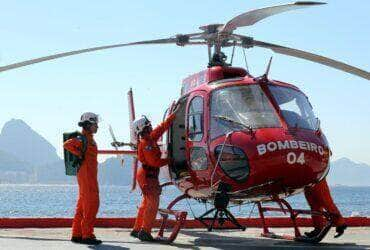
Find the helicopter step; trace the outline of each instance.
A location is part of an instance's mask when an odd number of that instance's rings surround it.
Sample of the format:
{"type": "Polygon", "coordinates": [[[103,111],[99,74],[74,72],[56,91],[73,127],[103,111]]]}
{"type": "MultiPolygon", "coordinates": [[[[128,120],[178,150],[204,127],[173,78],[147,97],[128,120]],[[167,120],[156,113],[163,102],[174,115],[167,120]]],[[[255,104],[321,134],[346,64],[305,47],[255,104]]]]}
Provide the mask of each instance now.
{"type": "Polygon", "coordinates": [[[225,183],[220,183],[217,193],[214,200],[214,208],[207,211],[199,217],[194,218],[203,224],[208,230],[208,231],[212,231],[214,229],[239,229],[245,232],[246,227],[242,226],[227,208],[229,201],[229,197],[227,193],[229,190],[229,185],[223,184],[225,183]],[[225,227],[223,226],[226,221],[231,222],[235,227],[229,228],[231,227],[225,227]],[[213,213],[213,217],[205,217],[213,213]],[[216,220],[219,226],[215,227],[216,220]]]}
{"type": "Polygon", "coordinates": [[[314,243],[312,244],[318,243],[326,236],[333,224],[333,217],[330,213],[324,212],[319,212],[308,210],[293,209],[287,201],[283,199],[278,199],[274,201],[280,206],[278,207],[272,207],[262,206],[262,202],[257,202],[258,209],[259,213],[262,223],[263,231],[261,235],[268,238],[279,239],[291,240],[308,243],[314,243]],[[289,213],[293,228],[294,228],[294,236],[290,235],[278,235],[270,231],[265,219],[264,213],[269,211],[272,212],[281,212],[285,214],[289,213]],[[324,217],[327,221],[325,225],[322,229],[316,236],[312,237],[302,236],[298,227],[296,220],[299,215],[316,215],[324,217]]]}
{"type": "MultiPolygon", "coordinates": [[[[178,202],[184,199],[189,198],[189,196],[185,194],[179,196],[170,203],[167,207],[167,209],[159,209],[159,213],[162,217],[162,221],[160,226],[159,231],[156,237],[156,241],[158,241],[169,244],[173,242],[176,238],[187,217],[187,211],[172,210],[172,207],[178,202]],[[169,215],[175,216],[175,224],[173,225],[171,234],[167,237],[164,236],[165,229],[167,229],[169,225],[168,220],[169,215]]],[[[169,183],[164,183],[165,186],[169,185],[169,183]]]]}

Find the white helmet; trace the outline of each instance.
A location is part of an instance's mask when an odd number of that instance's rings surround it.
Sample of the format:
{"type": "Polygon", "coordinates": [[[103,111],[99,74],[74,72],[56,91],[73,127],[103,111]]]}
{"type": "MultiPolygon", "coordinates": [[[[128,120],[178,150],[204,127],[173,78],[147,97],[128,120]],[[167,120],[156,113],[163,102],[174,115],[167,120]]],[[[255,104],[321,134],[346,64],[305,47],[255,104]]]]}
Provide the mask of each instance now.
{"type": "Polygon", "coordinates": [[[137,119],[133,122],[133,127],[134,131],[137,135],[143,131],[145,127],[146,127],[151,125],[151,123],[146,116],[142,116],[141,118],[137,119]]]}
{"type": "Polygon", "coordinates": [[[100,120],[99,115],[96,114],[91,112],[86,112],[82,114],[80,120],[78,124],[80,126],[84,126],[82,125],[86,123],[89,122],[87,123],[97,124],[100,120]]]}

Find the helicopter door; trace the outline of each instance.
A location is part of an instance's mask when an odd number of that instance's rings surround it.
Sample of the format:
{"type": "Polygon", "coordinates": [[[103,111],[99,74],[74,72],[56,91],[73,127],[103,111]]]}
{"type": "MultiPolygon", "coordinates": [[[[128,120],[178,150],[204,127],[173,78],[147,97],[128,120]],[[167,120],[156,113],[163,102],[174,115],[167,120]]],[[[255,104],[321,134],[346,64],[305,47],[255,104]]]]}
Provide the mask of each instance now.
{"type": "Polygon", "coordinates": [[[196,91],[191,94],[188,99],[187,112],[187,125],[186,150],[186,154],[191,175],[196,177],[198,184],[202,183],[206,184],[207,177],[209,176],[209,162],[207,142],[207,131],[208,131],[206,119],[208,113],[206,107],[208,101],[208,97],[206,91],[196,91]]]}
{"type": "MultiPolygon", "coordinates": [[[[172,179],[176,179],[180,177],[179,174],[184,171],[187,171],[188,167],[187,165],[186,154],[185,147],[186,149],[185,132],[185,117],[186,113],[187,95],[178,100],[178,105],[179,105],[176,117],[169,130],[166,141],[167,143],[167,147],[168,155],[171,160],[169,167],[169,172],[172,179]]],[[[167,112],[164,116],[167,117],[167,112]]],[[[169,109],[173,108],[172,105],[169,109]]]]}

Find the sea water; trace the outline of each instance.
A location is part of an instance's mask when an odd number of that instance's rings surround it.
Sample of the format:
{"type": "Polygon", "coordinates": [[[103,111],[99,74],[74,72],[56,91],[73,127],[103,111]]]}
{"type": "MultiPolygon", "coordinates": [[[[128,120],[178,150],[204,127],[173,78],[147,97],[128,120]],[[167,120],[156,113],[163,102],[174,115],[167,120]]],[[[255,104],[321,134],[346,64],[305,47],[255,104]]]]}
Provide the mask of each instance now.
{"type": "MultiPolygon", "coordinates": [[[[78,187],[74,185],[26,185],[0,184],[0,217],[73,217],[77,197],[78,187]]],[[[130,186],[100,186],[100,202],[99,217],[134,217],[141,199],[141,195],[139,190],[130,193],[130,186]]],[[[333,197],[337,205],[342,212],[344,216],[358,215],[363,216],[370,216],[370,187],[351,187],[339,186],[337,187],[331,187],[333,197]]],[[[188,211],[190,217],[201,215],[207,209],[212,208],[211,204],[206,204],[200,203],[194,200],[183,200],[177,204],[174,208],[188,211]]],[[[234,206],[231,204],[231,211],[238,217],[242,217],[257,216],[257,209],[251,204],[247,204],[234,206]]],[[[161,207],[165,207],[176,197],[181,194],[175,187],[165,187],[161,196],[161,207]]],[[[302,194],[288,198],[294,208],[308,208],[307,203],[302,194]]]]}

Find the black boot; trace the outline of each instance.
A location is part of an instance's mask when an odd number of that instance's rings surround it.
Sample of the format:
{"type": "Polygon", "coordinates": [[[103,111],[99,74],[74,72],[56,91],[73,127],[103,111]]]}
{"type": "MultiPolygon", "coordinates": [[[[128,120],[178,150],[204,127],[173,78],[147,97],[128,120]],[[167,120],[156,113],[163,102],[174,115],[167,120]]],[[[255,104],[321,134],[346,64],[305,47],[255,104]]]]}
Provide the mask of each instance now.
{"type": "Polygon", "coordinates": [[[321,231],[321,229],[317,228],[313,228],[315,229],[309,232],[305,232],[304,234],[306,234],[304,235],[310,238],[312,238],[318,236],[318,235],[321,231]]]}
{"type": "Polygon", "coordinates": [[[142,241],[147,241],[151,242],[155,241],[151,234],[146,232],[147,231],[141,230],[138,233],[138,238],[142,241]]]}
{"type": "Polygon", "coordinates": [[[138,238],[138,234],[139,232],[134,230],[130,232],[130,236],[136,238],[138,238]]]}
{"type": "Polygon", "coordinates": [[[71,241],[71,242],[76,243],[81,243],[82,239],[82,237],[80,237],[72,236],[71,241]]]}
{"type": "Polygon", "coordinates": [[[89,238],[85,238],[81,240],[81,244],[94,245],[98,245],[102,243],[102,241],[95,238],[91,238],[93,237],[89,238]]]}
{"type": "Polygon", "coordinates": [[[344,231],[347,229],[347,225],[345,224],[341,225],[336,227],[336,233],[334,237],[334,238],[338,238],[339,237],[342,235],[343,235],[344,231]]]}

